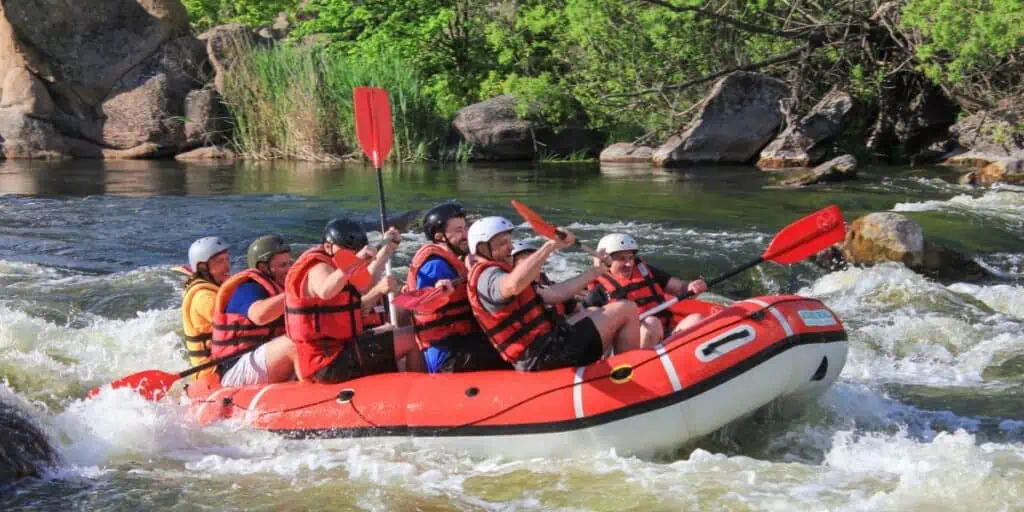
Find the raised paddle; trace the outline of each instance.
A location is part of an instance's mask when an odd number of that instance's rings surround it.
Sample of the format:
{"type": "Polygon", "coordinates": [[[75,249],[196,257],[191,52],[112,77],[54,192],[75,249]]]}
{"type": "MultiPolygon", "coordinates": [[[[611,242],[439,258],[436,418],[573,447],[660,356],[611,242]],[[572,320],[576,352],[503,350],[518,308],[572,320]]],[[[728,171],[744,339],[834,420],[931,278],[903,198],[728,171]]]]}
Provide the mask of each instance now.
{"type": "MultiPolygon", "coordinates": [[[[393,136],[392,117],[388,95],[385,89],[374,87],[355,87],[353,93],[354,109],[357,137],[363,151],[372,162],[376,171],[379,199],[382,234],[387,232],[387,219],[382,174],[382,166],[389,154],[393,144],[393,136]]],[[[394,294],[389,292],[386,306],[392,325],[397,325],[397,315],[393,306],[394,294]]],[[[386,274],[391,275],[391,259],[386,262],[386,274]]]]}
{"type": "MultiPolygon", "coordinates": [[[[790,264],[802,261],[843,240],[845,236],[845,221],[837,205],[830,205],[790,224],[777,233],[775,237],[761,256],[723,275],[706,282],[708,288],[766,261],[770,261],[780,264],[790,264]]],[[[641,314],[640,319],[656,314],[693,295],[688,291],[680,296],[669,300],[641,314]]]]}
{"type": "MultiPolygon", "coordinates": [[[[524,204],[516,200],[511,200],[512,205],[537,234],[552,240],[560,240],[564,238],[564,234],[554,226],[548,223],[536,212],[524,204]]],[[[574,246],[578,247],[593,256],[607,263],[610,263],[607,256],[602,256],[596,251],[576,240],[574,246]]]]}

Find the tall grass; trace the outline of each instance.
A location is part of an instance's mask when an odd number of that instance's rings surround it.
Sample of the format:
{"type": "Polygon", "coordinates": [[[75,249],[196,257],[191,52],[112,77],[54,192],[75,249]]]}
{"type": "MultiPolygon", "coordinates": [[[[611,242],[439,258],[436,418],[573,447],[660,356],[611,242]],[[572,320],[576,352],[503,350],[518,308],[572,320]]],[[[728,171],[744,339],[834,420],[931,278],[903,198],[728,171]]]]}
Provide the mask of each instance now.
{"type": "Polygon", "coordinates": [[[291,158],[310,160],[334,160],[358,156],[360,152],[355,132],[352,91],[357,86],[378,86],[389,90],[395,135],[390,161],[412,161],[430,159],[439,154],[449,125],[438,113],[433,99],[426,94],[426,85],[413,67],[386,53],[350,56],[317,47],[304,47],[282,44],[269,48],[240,48],[241,57],[225,76],[224,99],[234,118],[234,147],[241,153],[256,159],[291,158]]]}

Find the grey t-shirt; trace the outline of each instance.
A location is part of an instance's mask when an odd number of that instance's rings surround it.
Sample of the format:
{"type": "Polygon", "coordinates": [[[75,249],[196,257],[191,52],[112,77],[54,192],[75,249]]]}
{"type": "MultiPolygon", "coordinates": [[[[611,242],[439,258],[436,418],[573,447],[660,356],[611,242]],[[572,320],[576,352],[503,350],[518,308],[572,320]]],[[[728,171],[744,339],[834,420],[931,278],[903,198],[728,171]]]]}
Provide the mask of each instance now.
{"type": "Polygon", "coordinates": [[[477,292],[484,307],[489,313],[496,313],[505,306],[511,302],[511,299],[504,299],[501,294],[500,287],[501,278],[509,274],[497,266],[493,266],[484,270],[479,279],[477,285],[477,292]]]}

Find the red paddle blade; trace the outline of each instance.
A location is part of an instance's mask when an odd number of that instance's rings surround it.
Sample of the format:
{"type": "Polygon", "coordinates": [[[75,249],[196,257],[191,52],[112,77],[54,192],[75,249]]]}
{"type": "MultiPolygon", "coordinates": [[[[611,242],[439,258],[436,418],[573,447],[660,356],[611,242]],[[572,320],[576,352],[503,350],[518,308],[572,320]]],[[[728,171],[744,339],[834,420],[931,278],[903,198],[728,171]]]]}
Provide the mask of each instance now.
{"type": "Polygon", "coordinates": [[[775,237],[762,256],[764,260],[784,264],[795,263],[806,259],[831,246],[842,241],[845,236],[846,226],[841,212],[837,205],[830,205],[790,224],[781,230],[775,237]]]}
{"type": "Polygon", "coordinates": [[[412,311],[416,313],[429,313],[439,308],[447,302],[447,297],[443,288],[425,288],[399,295],[394,298],[393,303],[396,307],[412,311]]]}
{"type": "MultiPolygon", "coordinates": [[[[111,389],[130,388],[135,389],[138,393],[148,400],[157,401],[164,397],[173,384],[181,377],[177,374],[173,374],[157,370],[148,370],[131,375],[112,382],[111,389]]],[[[103,387],[99,387],[91,390],[87,395],[88,399],[94,397],[100,393],[103,387]]]]}
{"type": "Polygon", "coordinates": [[[356,87],[354,91],[354,108],[357,137],[363,151],[373,163],[375,168],[380,169],[387,158],[393,143],[393,137],[392,116],[387,91],[381,88],[371,87],[356,87]]]}
{"type": "Polygon", "coordinates": [[[530,208],[516,200],[512,200],[511,203],[520,216],[524,218],[534,231],[538,234],[548,239],[557,240],[559,239],[556,227],[544,221],[542,217],[530,208]]]}

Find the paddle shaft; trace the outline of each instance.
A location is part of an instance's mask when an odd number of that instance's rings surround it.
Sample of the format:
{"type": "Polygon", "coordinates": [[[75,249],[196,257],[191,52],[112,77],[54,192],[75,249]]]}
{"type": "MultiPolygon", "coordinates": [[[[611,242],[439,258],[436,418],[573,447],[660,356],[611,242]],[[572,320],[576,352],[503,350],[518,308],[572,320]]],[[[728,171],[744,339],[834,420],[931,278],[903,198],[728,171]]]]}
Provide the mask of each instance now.
{"type": "Polygon", "coordinates": [[[184,371],[177,374],[180,378],[184,378],[207,369],[214,367],[220,364],[254,351],[263,345],[266,342],[264,342],[227,356],[220,358],[211,360],[207,362],[184,371]]]}
{"type": "MultiPolygon", "coordinates": [[[[387,219],[385,198],[382,173],[382,168],[377,168],[376,170],[381,222],[381,230],[383,236],[387,231],[387,219]]],[[[386,314],[389,318],[392,325],[397,325],[397,312],[393,305],[394,297],[394,293],[388,292],[388,299],[384,305],[386,314]]],[[[385,266],[385,272],[386,276],[390,276],[392,268],[391,263],[391,259],[389,256],[385,266]]]]}
{"type": "MultiPolygon", "coordinates": [[[[708,288],[732,277],[767,260],[762,257],[758,258],[738,267],[723,275],[706,282],[708,288]]],[[[641,314],[639,318],[643,320],[648,317],[659,313],[681,301],[693,296],[693,293],[687,291],[681,295],[673,298],[641,314]]]]}

